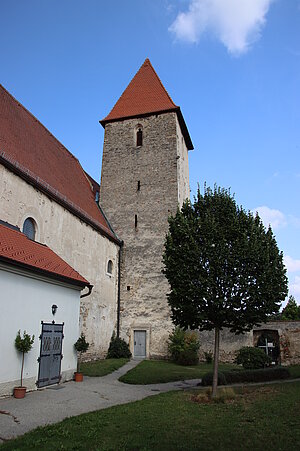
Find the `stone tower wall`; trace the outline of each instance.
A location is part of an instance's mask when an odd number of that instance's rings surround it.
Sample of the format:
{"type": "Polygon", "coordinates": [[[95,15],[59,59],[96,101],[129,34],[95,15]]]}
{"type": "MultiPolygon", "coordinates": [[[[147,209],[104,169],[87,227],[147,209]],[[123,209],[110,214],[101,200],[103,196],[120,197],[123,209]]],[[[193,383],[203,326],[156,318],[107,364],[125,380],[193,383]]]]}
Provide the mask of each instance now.
{"type": "Polygon", "coordinates": [[[117,235],[124,241],[121,268],[121,318],[120,328],[122,337],[127,340],[133,353],[134,330],[146,330],[146,348],[148,357],[166,356],[167,350],[166,340],[172,327],[166,295],[169,289],[167,281],[162,273],[162,257],[165,235],[168,229],[168,216],[175,213],[178,205],[189,195],[188,168],[188,152],[177,119],[176,113],[171,112],[142,118],[122,120],[106,124],[105,130],[100,196],[100,202],[117,235]],[[136,147],[136,133],[138,126],[143,128],[143,146],[136,147]]]}

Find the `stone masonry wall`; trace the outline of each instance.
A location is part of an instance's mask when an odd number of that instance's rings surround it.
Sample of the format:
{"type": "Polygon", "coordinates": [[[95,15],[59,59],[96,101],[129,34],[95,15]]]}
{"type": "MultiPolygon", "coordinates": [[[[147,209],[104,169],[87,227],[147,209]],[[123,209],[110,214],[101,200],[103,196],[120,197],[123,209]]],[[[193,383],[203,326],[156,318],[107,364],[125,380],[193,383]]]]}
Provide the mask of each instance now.
{"type": "Polygon", "coordinates": [[[0,219],[18,226],[21,230],[25,219],[30,216],[35,220],[37,227],[36,240],[47,245],[86,278],[94,287],[91,295],[82,299],[81,304],[81,325],[90,345],[89,351],[85,354],[85,358],[105,357],[112,333],[116,324],[118,265],[118,246],[103,236],[98,232],[42,193],[2,166],[0,166],[0,219]],[[106,273],[109,258],[113,263],[113,272],[111,276],[106,273]]]}
{"type": "Polygon", "coordinates": [[[129,343],[132,352],[134,330],[145,330],[147,334],[146,343],[148,357],[165,356],[167,351],[166,341],[172,328],[166,294],[170,288],[162,272],[162,257],[165,235],[168,229],[168,216],[175,213],[179,202],[189,194],[187,160],[187,150],[183,141],[175,113],[166,113],[143,118],[123,120],[107,124],[105,128],[100,197],[100,202],[117,235],[124,241],[121,275],[121,335],[129,343]],[[136,132],[138,125],[143,131],[143,144],[140,148],[136,146],[136,132]]]}
{"type": "MultiPolygon", "coordinates": [[[[270,322],[254,327],[253,330],[244,334],[236,335],[230,332],[229,329],[222,329],[220,337],[220,361],[224,362],[233,362],[239,349],[244,346],[255,346],[254,332],[275,331],[278,333],[280,352],[280,363],[283,365],[300,364],[300,321],[270,321],[270,322]]],[[[199,354],[200,360],[205,361],[205,352],[209,352],[213,353],[214,345],[214,331],[201,331],[199,333],[200,347],[199,354]]]]}

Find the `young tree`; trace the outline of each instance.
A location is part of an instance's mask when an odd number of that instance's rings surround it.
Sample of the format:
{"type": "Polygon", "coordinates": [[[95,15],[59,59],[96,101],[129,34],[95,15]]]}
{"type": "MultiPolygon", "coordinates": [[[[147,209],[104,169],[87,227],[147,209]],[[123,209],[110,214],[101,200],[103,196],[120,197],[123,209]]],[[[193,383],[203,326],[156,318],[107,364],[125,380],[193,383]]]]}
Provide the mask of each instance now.
{"type": "Polygon", "coordinates": [[[229,191],[215,186],[214,191],[206,187],[202,196],[199,189],[193,204],[187,201],[174,217],[169,217],[169,231],[166,238],[163,258],[165,274],[169,282],[171,290],[167,297],[171,309],[173,322],[183,328],[215,331],[213,397],[217,390],[220,330],[226,326],[232,333],[239,334],[251,330],[253,326],[265,322],[269,314],[276,313],[287,294],[287,283],[286,270],[283,264],[283,255],[279,251],[271,229],[265,229],[258,215],[254,216],[237,205],[229,191]]]}
{"type": "Polygon", "coordinates": [[[290,295],[289,298],[288,302],[286,306],[283,310],[282,313],[281,318],[285,320],[300,320],[300,306],[298,306],[294,297],[295,296],[290,295]]]}

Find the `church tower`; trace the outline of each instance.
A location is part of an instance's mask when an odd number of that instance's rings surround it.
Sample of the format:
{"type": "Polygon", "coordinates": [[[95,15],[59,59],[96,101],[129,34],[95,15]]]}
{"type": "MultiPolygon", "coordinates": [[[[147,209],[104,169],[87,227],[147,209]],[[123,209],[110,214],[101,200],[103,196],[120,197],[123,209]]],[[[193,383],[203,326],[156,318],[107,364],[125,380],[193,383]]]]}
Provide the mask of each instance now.
{"type": "Polygon", "coordinates": [[[100,194],[100,203],[115,232],[124,243],[121,254],[120,309],[120,336],[129,342],[132,354],[136,357],[155,357],[167,355],[167,337],[173,327],[166,295],[169,289],[168,283],[162,272],[162,258],[165,236],[168,229],[168,219],[189,195],[188,153],[193,147],[186,125],[179,107],[175,105],[162,84],[147,58],[109,114],[100,122],[105,129],[100,194]]]}

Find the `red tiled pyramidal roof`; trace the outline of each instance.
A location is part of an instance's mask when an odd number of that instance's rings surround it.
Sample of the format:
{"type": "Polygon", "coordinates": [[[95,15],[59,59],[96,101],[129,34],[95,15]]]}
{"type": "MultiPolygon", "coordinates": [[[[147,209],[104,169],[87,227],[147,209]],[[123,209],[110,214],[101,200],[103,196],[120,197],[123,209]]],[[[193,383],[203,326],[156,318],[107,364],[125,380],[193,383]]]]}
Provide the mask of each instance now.
{"type": "Polygon", "coordinates": [[[88,286],[89,282],[76,271],[67,263],[62,259],[47,246],[33,241],[28,238],[22,233],[0,224],[0,260],[26,268],[44,273],[46,275],[61,279],[65,279],[68,282],[81,286],[88,286]]]}
{"type": "Polygon", "coordinates": [[[151,114],[172,111],[176,112],[177,114],[188,149],[194,149],[179,106],[175,105],[155,71],[149,59],[147,58],[112,109],[108,115],[104,119],[100,121],[103,126],[107,123],[128,118],[146,116],[151,114]]]}
{"type": "Polygon", "coordinates": [[[95,185],[86,174],[77,160],[40,122],[0,85],[0,161],[10,169],[22,176],[39,189],[51,195],[67,209],[109,237],[116,240],[115,236],[95,201],[95,185]]]}

